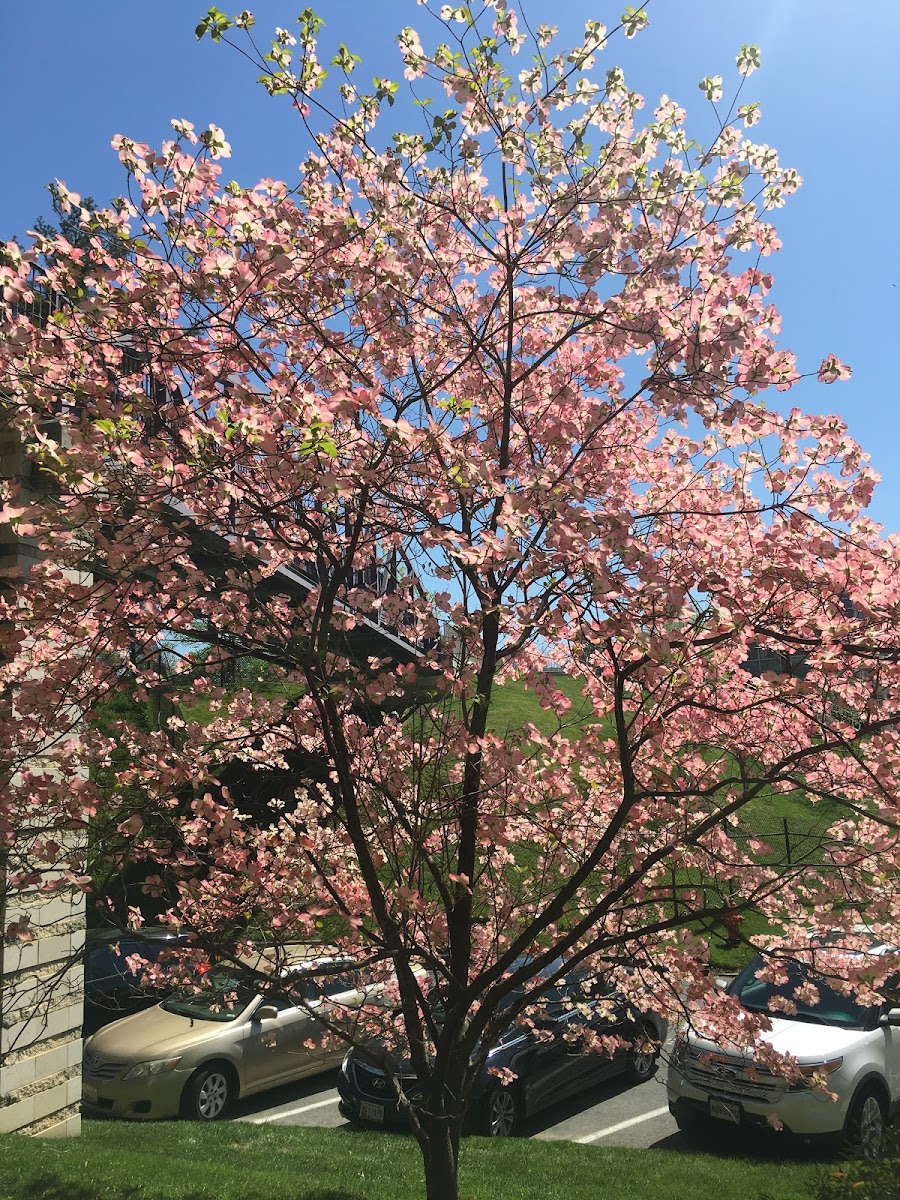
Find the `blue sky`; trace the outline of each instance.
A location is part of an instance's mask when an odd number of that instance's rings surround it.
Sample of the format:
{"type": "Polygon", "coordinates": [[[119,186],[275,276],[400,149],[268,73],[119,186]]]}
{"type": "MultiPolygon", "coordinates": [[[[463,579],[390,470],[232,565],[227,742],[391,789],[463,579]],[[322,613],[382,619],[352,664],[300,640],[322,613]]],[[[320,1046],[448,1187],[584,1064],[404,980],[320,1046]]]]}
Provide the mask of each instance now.
{"type": "MultiPolygon", "coordinates": [[[[631,43],[617,40],[599,65],[622,65],[628,83],[653,103],[664,92],[688,108],[688,134],[706,140],[713,125],[697,81],[712,73],[734,81],[734,57],[742,42],[755,42],[762,50],[762,70],[749,78],[744,99],[761,101],[763,121],[753,129],[754,139],[776,145],[783,164],[798,168],[805,186],[775,217],[785,249],[768,262],[776,277],[774,299],[784,315],[782,343],[797,352],[802,370],[812,370],[831,351],[853,366],[853,380],[827,388],[809,381],[778,399],[813,411],[841,413],[883,477],[871,513],[891,531],[900,529],[900,373],[894,359],[900,344],[900,160],[897,127],[900,101],[900,0],[649,0],[650,28],[631,43]]],[[[305,147],[301,129],[287,103],[270,100],[254,82],[253,70],[227,47],[195,42],[193,29],[209,4],[203,0],[95,0],[89,3],[31,0],[4,5],[0,51],[0,102],[5,117],[0,134],[5,185],[0,191],[0,237],[21,236],[49,206],[43,186],[54,177],[103,203],[123,189],[123,174],[109,141],[116,132],[153,144],[168,136],[173,116],[222,126],[234,149],[226,174],[248,185],[263,176],[292,180],[305,147]]],[[[322,0],[313,6],[326,20],[324,47],[342,41],[363,57],[363,76],[403,77],[393,38],[405,24],[415,26],[428,44],[433,23],[414,0],[322,0]]],[[[556,23],[574,40],[587,17],[615,25],[623,0],[525,0],[529,21],[556,23]]],[[[250,2],[262,32],[278,24],[290,28],[306,0],[250,2]]]]}

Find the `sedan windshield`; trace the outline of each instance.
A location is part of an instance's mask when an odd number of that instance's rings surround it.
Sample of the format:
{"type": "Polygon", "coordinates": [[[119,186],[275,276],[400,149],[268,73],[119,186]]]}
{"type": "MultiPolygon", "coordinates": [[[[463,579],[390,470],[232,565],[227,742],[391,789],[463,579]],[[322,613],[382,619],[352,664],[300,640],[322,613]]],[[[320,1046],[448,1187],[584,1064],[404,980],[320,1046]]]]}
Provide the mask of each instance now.
{"type": "Polygon", "coordinates": [[[728,991],[739,998],[744,1008],[753,1012],[766,1012],[773,1016],[833,1026],[861,1029],[866,1027],[871,1018],[872,1009],[859,1004],[851,997],[840,995],[820,974],[796,964],[786,966],[787,983],[777,985],[756,978],[756,973],[767,965],[761,956],[757,956],[732,983],[728,991]],[[778,1003],[783,999],[796,1006],[796,1014],[784,1011],[778,1003]],[[814,987],[817,998],[805,988],[799,997],[796,992],[805,985],[814,987]]]}
{"type": "Polygon", "coordinates": [[[256,991],[247,981],[229,973],[217,972],[206,977],[201,991],[193,994],[184,994],[167,999],[162,1006],[165,1011],[195,1019],[222,1022],[233,1022],[254,998],[256,991]]]}

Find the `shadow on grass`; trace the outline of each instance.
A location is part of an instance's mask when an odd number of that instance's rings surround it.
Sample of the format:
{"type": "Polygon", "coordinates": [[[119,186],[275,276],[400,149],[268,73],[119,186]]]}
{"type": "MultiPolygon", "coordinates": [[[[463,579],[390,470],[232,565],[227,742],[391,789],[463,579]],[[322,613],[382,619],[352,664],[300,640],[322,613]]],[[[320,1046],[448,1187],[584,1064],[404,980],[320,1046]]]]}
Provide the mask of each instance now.
{"type": "MultiPolygon", "coordinates": [[[[15,1196],[8,1191],[0,1175],[0,1200],[217,1200],[217,1193],[213,1190],[174,1192],[168,1188],[166,1192],[152,1193],[145,1187],[112,1185],[109,1189],[95,1186],[80,1186],[55,1174],[47,1174],[17,1185],[15,1196]]],[[[359,1194],[329,1189],[325,1191],[296,1192],[291,1195],[290,1200],[360,1200],[359,1194]]],[[[247,1191],[243,1193],[244,1200],[272,1200],[271,1191],[247,1191]]]]}

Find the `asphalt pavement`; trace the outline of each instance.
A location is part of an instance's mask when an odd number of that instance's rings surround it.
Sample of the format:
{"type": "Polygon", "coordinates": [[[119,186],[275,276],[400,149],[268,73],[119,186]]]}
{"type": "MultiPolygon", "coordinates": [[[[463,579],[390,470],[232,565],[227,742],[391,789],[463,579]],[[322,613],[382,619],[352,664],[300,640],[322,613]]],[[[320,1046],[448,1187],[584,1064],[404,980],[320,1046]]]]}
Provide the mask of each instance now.
{"type": "MultiPolygon", "coordinates": [[[[663,1067],[655,1077],[643,1084],[636,1086],[614,1079],[596,1086],[537,1115],[528,1122],[524,1131],[527,1136],[552,1140],[566,1140],[588,1144],[602,1143],[619,1146],[686,1148],[668,1111],[663,1067]]],[[[339,1113],[335,1070],[300,1082],[284,1086],[238,1102],[233,1119],[253,1123],[336,1128],[349,1125],[339,1113]]]]}

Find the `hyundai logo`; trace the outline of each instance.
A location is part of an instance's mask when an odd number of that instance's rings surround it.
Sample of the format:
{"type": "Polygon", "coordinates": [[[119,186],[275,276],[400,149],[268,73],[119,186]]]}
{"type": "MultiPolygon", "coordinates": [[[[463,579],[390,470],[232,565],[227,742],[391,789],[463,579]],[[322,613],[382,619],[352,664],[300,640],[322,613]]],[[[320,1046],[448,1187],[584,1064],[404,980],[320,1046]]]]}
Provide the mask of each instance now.
{"type": "Polygon", "coordinates": [[[386,1086],[386,1079],[380,1075],[372,1078],[372,1086],[377,1090],[383,1090],[386,1086]]]}

